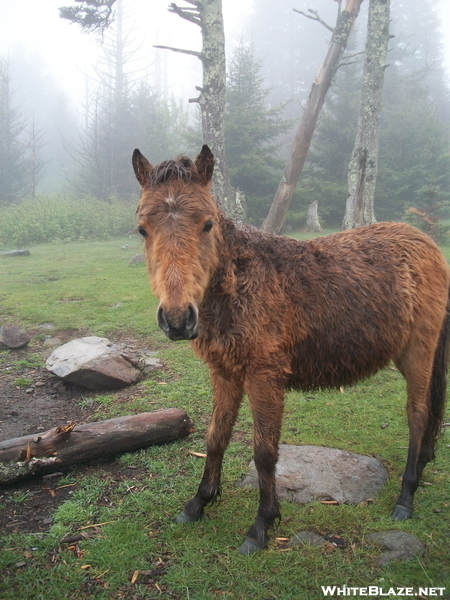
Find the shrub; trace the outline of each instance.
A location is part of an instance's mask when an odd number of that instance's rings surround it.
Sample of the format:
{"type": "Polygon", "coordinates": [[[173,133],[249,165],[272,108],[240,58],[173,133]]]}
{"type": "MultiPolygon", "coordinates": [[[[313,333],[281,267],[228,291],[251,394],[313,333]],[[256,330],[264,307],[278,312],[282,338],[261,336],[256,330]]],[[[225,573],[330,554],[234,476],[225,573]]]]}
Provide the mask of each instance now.
{"type": "Polygon", "coordinates": [[[125,234],[133,230],[135,222],[135,202],[114,199],[109,202],[105,202],[92,198],[69,200],[57,197],[49,197],[41,196],[33,200],[29,199],[0,209],[0,246],[17,246],[52,242],[75,241],[89,239],[101,240],[113,236],[125,234]]]}

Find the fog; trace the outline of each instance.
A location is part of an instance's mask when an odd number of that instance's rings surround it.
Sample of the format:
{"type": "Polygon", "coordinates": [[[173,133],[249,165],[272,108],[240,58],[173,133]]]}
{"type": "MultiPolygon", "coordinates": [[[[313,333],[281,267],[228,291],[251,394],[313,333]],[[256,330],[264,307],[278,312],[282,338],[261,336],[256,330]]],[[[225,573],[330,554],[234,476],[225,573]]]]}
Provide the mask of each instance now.
{"type": "MultiPolygon", "coordinates": [[[[132,123],[126,121],[107,124],[101,121],[113,63],[104,59],[114,35],[114,27],[103,35],[83,33],[79,26],[59,17],[59,6],[73,5],[73,0],[0,0],[0,57],[9,69],[9,91],[15,118],[29,148],[32,135],[34,152],[40,155],[41,171],[35,192],[106,198],[113,194],[132,195],[135,185],[129,165],[130,149],[139,144],[149,147],[155,160],[180,151],[194,151],[200,142],[198,105],[188,100],[199,95],[196,87],[202,84],[201,63],[196,57],[154,48],[155,44],[199,51],[201,47],[201,29],[169,12],[167,0],[123,0],[127,87],[128,110],[141,110],[132,123]],[[92,161],[90,133],[94,126],[128,135],[127,139],[116,136],[122,152],[123,175],[105,191],[102,183],[91,183],[85,166],[92,161]],[[142,139],[144,130],[151,133],[147,144],[142,139]]],[[[240,155],[230,122],[226,139],[232,184],[243,189],[249,200],[250,220],[259,225],[273,197],[301,112],[329,41],[331,32],[320,24],[291,11],[314,9],[332,26],[337,12],[336,0],[223,0],[228,65],[233,65],[240,43],[251,49],[248,68],[254,69],[254,92],[259,99],[256,103],[267,132],[246,132],[258,156],[250,160],[251,149],[240,155]],[[249,161],[245,179],[240,168],[244,159],[249,161]],[[261,170],[251,171],[259,163],[261,170]]],[[[445,0],[391,0],[393,40],[390,45],[380,137],[379,212],[385,218],[400,218],[410,202],[420,205],[420,190],[437,181],[446,202],[450,197],[450,185],[439,180],[446,167],[444,158],[437,175],[432,168],[438,154],[444,157],[449,149],[446,137],[450,121],[450,3],[445,0]],[[399,189],[389,188],[394,163],[399,189]],[[406,149],[421,148],[409,157],[406,149]]],[[[325,219],[334,224],[341,220],[346,187],[346,170],[354,141],[361,84],[361,55],[339,70],[327,96],[307,166],[304,185],[294,200],[292,220],[301,223],[307,203],[319,198],[325,219]]],[[[363,51],[369,0],[364,0],[348,50],[350,54],[363,51]]],[[[19,201],[30,192],[13,192],[14,201],[19,201]]],[[[109,166],[111,173],[119,168],[109,166]]]]}
{"type": "MultiPolygon", "coordinates": [[[[56,81],[69,94],[73,102],[77,103],[84,93],[85,75],[102,55],[102,41],[99,35],[83,33],[79,26],[59,17],[59,7],[74,4],[69,0],[21,0],[16,2],[4,0],[0,3],[0,55],[7,56],[19,45],[41,56],[56,81]]],[[[199,28],[168,12],[169,1],[164,0],[125,0],[124,7],[126,14],[127,29],[132,31],[130,42],[137,50],[133,69],[153,71],[157,54],[165,64],[168,79],[166,92],[186,99],[191,95],[196,95],[195,86],[201,84],[201,69],[196,58],[154,49],[153,45],[165,45],[199,50],[201,46],[201,36],[199,28]]],[[[224,0],[223,5],[227,42],[230,47],[241,37],[247,15],[251,9],[253,0],[224,0]]]]}
{"type": "MultiPolygon", "coordinates": [[[[40,55],[61,87],[69,93],[74,101],[78,101],[84,86],[85,74],[101,55],[101,39],[93,34],[83,34],[78,26],[60,18],[58,7],[71,4],[70,0],[1,0],[0,5],[0,55],[5,56],[18,44],[40,55]]],[[[140,47],[141,69],[146,61],[150,68],[155,59],[154,44],[200,49],[200,30],[167,11],[169,2],[165,0],[126,0],[126,9],[136,45],[140,47]]],[[[187,98],[198,84],[193,78],[198,77],[199,67],[195,58],[166,54],[169,92],[187,98]]],[[[252,10],[254,0],[224,0],[223,5],[227,44],[229,48],[238,40],[244,31],[248,15],[252,10]]],[[[445,46],[445,64],[450,76],[450,3],[440,0],[438,9],[441,20],[445,46]]],[[[292,7],[307,4],[321,13],[332,0],[312,0],[308,3],[292,0],[292,7]]]]}

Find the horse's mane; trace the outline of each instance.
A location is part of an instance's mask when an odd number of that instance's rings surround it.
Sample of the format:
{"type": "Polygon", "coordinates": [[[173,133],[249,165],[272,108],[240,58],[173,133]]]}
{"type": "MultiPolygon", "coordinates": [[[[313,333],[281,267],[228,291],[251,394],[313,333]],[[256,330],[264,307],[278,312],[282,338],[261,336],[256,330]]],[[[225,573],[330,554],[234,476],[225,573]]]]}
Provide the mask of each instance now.
{"type": "Polygon", "coordinates": [[[187,157],[183,155],[174,160],[168,160],[160,163],[153,168],[150,175],[150,179],[152,186],[168,181],[172,177],[183,180],[196,181],[198,178],[197,172],[193,161],[187,157]]]}

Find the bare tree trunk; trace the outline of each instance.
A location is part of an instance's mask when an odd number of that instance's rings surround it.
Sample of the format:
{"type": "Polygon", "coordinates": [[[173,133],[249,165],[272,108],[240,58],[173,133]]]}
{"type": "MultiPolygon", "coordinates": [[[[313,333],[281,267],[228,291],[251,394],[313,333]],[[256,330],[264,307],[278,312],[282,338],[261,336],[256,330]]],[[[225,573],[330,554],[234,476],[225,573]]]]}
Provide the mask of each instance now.
{"type": "Polygon", "coordinates": [[[377,174],[378,158],[378,128],[382,105],[382,97],[386,59],[389,37],[390,0],[370,0],[369,7],[368,27],[365,54],[362,91],[357,133],[354,147],[348,170],[348,195],[343,223],[343,230],[376,222],[374,211],[374,198],[377,174]]]}
{"type": "Polygon", "coordinates": [[[263,224],[262,230],[279,234],[282,230],[295,187],[305,162],[317,121],[325,96],[337,67],[341,56],[346,46],[349,36],[363,0],[347,0],[344,10],[339,15],[325,58],[320,67],[313,84],[296,133],[290,158],[279,185],[268,215],[263,224]]]}
{"type": "Polygon", "coordinates": [[[57,427],[44,433],[16,438],[0,442],[0,484],[10,483],[37,474],[48,473],[75,464],[125,452],[129,452],[155,444],[164,443],[188,436],[193,430],[193,425],[184,410],[172,408],[148,413],[143,413],[75,426],[67,426],[57,427]]]}
{"type": "Polygon", "coordinates": [[[242,222],[245,215],[245,199],[243,193],[233,188],[229,179],[224,140],[224,125],[226,69],[225,41],[221,0],[184,0],[193,7],[179,7],[176,3],[171,3],[169,10],[184,19],[199,26],[202,33],[202,52],[162,46],[157,47],[196,56],[201,60],[203,68],[203,86],[195,88],[200,92],[200,96],[189,101],[198,102],[201,108],[202,120],[203,140],[211,149],[215,157],[215,166],[213,178],[214,191],[217,202],[226,215],[242,222]]]}
{"type": "Polygon", "coordinates": [[[309,232],[317,233],[323,231],[319,221],[318,212],[318,202],[316,199],[308,208],[306,225],[309,232]]]}

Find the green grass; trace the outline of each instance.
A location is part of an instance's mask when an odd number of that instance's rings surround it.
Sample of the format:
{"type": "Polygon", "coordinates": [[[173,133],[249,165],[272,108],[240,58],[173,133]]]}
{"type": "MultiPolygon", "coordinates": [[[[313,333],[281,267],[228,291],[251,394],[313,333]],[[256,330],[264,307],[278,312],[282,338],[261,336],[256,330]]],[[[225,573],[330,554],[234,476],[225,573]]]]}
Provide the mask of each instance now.
{"type": "Polygon", "coordinates": [[[58,329],[87,329],[93,334],[102,335],[117,329],[134,329],[143,334],[156,333],[157,328],[154,317],[156,302],[149,293],[149,284],[144,264],[129,266],[128,262],[133,255],[143,250],[139,237],[135,235],[105,242],[79,243],[70,243],[58,245],[38,245],[33,247],[30,256],[17,259],[8,258],[0,260],[0,279],[3,283],[0,289],[0,314],[4,317],[19,321],[25,326],[35,326],[50,322],[58,329]]]}
{"type": "MultiPolygon", "coordinates": [[[[115,336],[138,335],[145,346],[158,349],[167,369],[148,378],[130,401],[117,403],[112,395],[100,394],[95,405],[99,418],[173,406],[185,409],[197,427],[195,433],[183,440],[121,456],[119,460],[126,475],[119,479],[101,463],[87,475],[76,468],[57,485],[74,485],[71,497],[56,510],[50,532],[36,535],[3,535],[0,541],[0,599],[5,600],[71,600],[152,599],[312,600],[322,598],[321,585],[403,587],[446,587],[446,597],[450,599],[450,428],[440,441],[436,461],[425,469],[424,480],[417,492],[415,518],[403,523],[394,523],[388,518],[399,491],[399,479],[405,464],[407,437],[404,382],[397,371],[389,368],[362,384],[340,391],[309,394],[288,393],[281,441],[285,443],[326,445],[380,457],[391,475],[383,491],[365,506],[331,506],[314,502],[303,507],[282,501],[283,518],[265,551],[252,556],[240,556],[237,550],[257,508],[257,491],[237,488],[236,481],[244,474],[251,455],[251,418],[247,403],[242,408],[224,464],[222,499],[207,510],[206,518],[197,524],[175,525],[173,519],[196,490],[205,461],[188,452],[204,452],[204,436],[211,412],[209,375],[205,366],[193,355],[187,343],[168,344],[154,323],[156,300],[151,296],[144,265],[127,266],[129,258],[141,248],[134,238],[95,243],[36,246],[26,259],[0,261],[0,303],[2,316],[31,329],[49,321],[63,329],[115,336]],[[365,539],[370,532],[396,528],[414,534],[428,546],[423,558],[377,567],[378,550],[365,539]],[[277,537],[286,538],[303,529],[342,536],[347,542],[345,548],[327,552],[313,547],[298,547],[286,552],[277,537]],[[63,536],[81,529],[90,535],[78,543],[79,553],[60,543],[63,536]]],[[[25,490],[11,498],[18,503],[26,501],[25,490]]],[[[29,358],[36,363],[32,340],[29,358]]]]}

